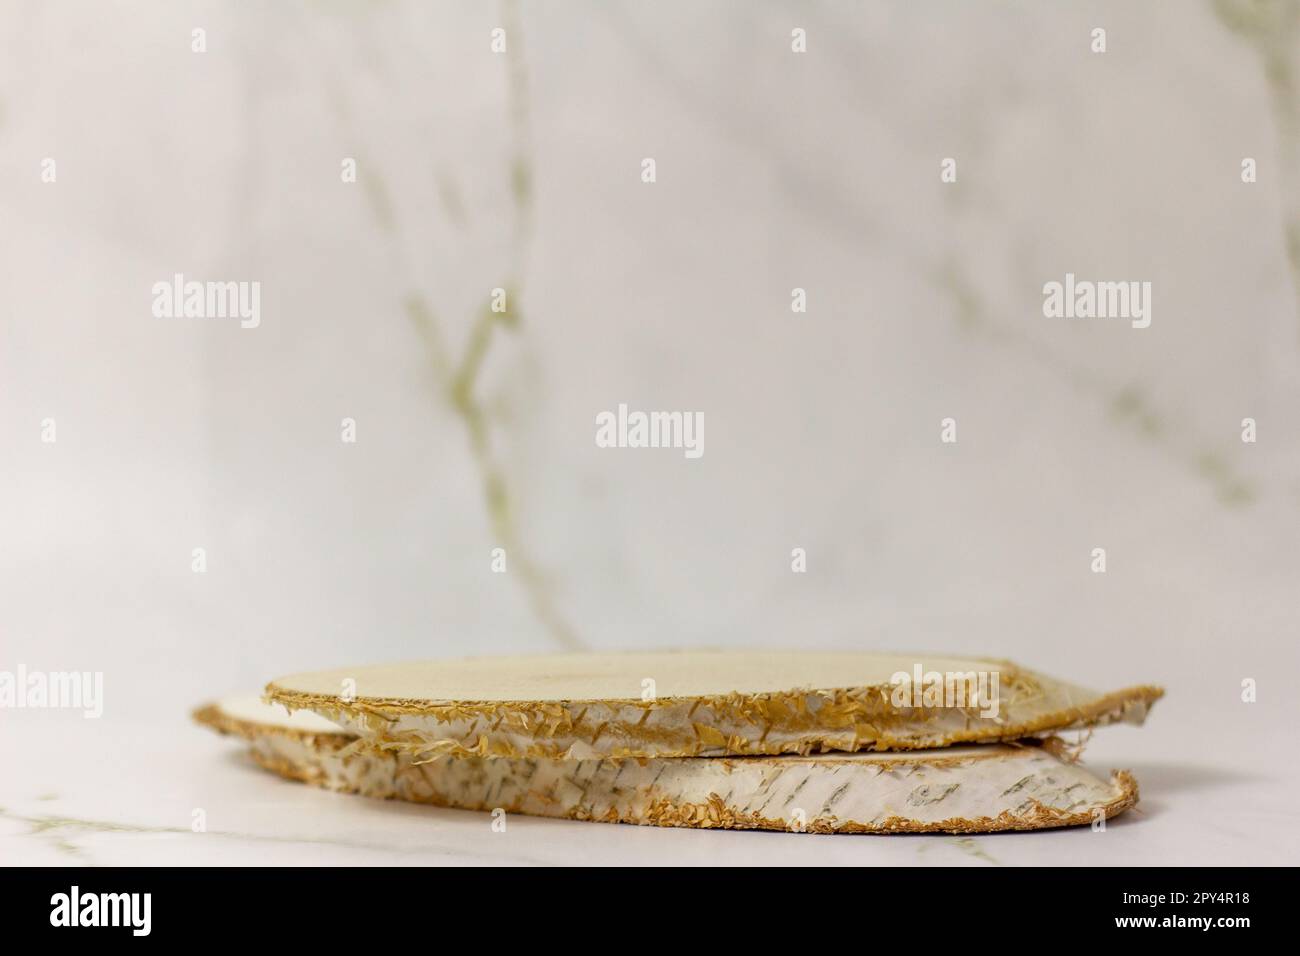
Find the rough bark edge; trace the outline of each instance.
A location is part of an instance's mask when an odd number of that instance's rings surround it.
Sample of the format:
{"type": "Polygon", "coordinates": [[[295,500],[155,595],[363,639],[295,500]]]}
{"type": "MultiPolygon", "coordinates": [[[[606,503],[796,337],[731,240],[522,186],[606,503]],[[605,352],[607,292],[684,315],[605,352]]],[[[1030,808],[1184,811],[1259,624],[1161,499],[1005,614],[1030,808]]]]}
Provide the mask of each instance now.
{"type": "MultiPolygon", "coordinates": [[[[633,707],[647,712],[688,704],[755,721],[782,721],[798,715],[808,716],[806,701],[809,696],[820,698],[822,707],[845,717],[873,715],[881,707],[893,711],[890,699],[896,686],[888,683],[837,688],[796,688],[786,691],[686,696],[667,695],[647,700],[636,698],[606,698],[551,700],[479,700],[447,701],[411,698],[358,696],[346,701],[339,695],[292,690],[272,681],[264,687],[263,698],[294,709],[339,708],[355,716],[370,715],[390,720],[409,715],[449,722],[470,719],[513,719],[523,715],[532,724],[556,723],[558,729],[571,729],[573,712],[603,706],[633,707]]],[[[979,659],[971,662],[999,665],[999,674],[1016,691],[1030,697],[1041,694],[1040,677],[1009,662],[979,659]]]]}
{"type": "MultiPolygon", "coordinates": [[[[365,752],[354,746],[358,741],[358,735],[342,728],[337,732],[308,731],[279,724],[263,723],[234,717],[223,711],[218,703],[210,703],[195,709],[190,716],[197,722],[223,735],[235,736],[251,742],[270,736],[278,736],[299,740],[310,746],[336,752],[351,748],[347,753],[365,752]]],[[[776,756],[785,763],[818,763],[811,754],[755,754],[701,758],[689,757],[682,758],[612,757],[603,759],[615,760],[624,759],[644,762],[650,759],[709,759],[729,769],[743,765],[744,761],[776,756]]],[[[1066,756],[1065,741],[1056,737],[1011,740],[1003,742],[1010,746],[1042,747],[1064,762],[1077,762],[1078,753],[1066,756]]],[[[926,757],[927,766],[946,768],[965,765],[975,761],[999,758],[998,752],[926,757]]],[[[914,760],[899,757],[895,760],[885,759],[871,761],[870,766],[890,770],[915,764],[914,760]]],[[[447,755],[478,759],[478,754],[447,755]]],[[[298,774],[283,773],[296,779],[302,779],[298,774]]]]}
{"type": "MultiPolygon", "coordinates": [[[[1115,771],[1110,778],[1111,787],[1120,791],[1114,799],[1081,812],[1063,811],[1032,800],[1032,811],[1027,814],[1017,814],[1007,809],[996,817],[954,818],[924,824],[904,817],[895,816],[875,825],[846,821],[842,823],[834,816],[818,817],[808,822],[803,832],[826,834],[859,834],[870,835],[943,833],[948,834],[964,834],[1040,830],[1093,824],[1097,809],[1109,820],[1135,805],[1139,798],[1137,782],[1128,771],[1115,771]]],[[[711,829],[748,829],[778,831],[792,831],[790,825],[782,820],[763,817],[756,813],[738,813],[729,809],[717,794],[710,794],[708,804],[674,804],[666,799],[652,805],[647,820],[600,819],[596,822],[621,822],[660,826],[711,829]]]]}
{"type": "MultiPolygon", "coordinates": [[[[1017,814],[1007,809],[996,817],[956,818],[926,823],[895,815],[876,825],[838,820],[835,816],[815,817],[799,830],[782,820],[732,810],[718,794],[711,793],[707,804],[677,804],[665,798],[652,803],[644,817],[615,810],[596,816],[577,807],[562,814],[540,814],[524,809],[520,801],[504,807],[489,802],[476,805],[431,799],[410,802],[447,809],[484,813],[500,809],[509,814],[586,822],[693,829],[754,830],[852,835],[941,834],[980,834],[1054,829],[1094,824],[1098,809],[1107,821],[1136,805],[1139,799],[1138,785],[1129,771],[1114,771],[1110,778],[1111,787],[1120,791],[1114,799],[1079,812],[1064,811],[1033,801],[1029,814],[1017,814]]],[[[298,766],[285,759],[250,749],[251,758],[265,769],[287,779],[338,792],[358,794],[358,789],[334,784],[320,768],[298,766]]],[[[394,800],[402,799],[394,792],[377,799],[394,800]]]]}
{"type": "MultiPolygon", "coordinates": [[[[561,814],[538,814],[524,809],[521,802],[504,805],[489,802],[476,805],[429,800],[415,801],[440,808],[485,812],[501,809],[508,814],[589,822],[695,829],[753,830],[811,833],[824,835],[971,834],[1030,831],[1092,825],[1099,809],[1107,821],[1132,807],[1139,801],[1138,785],[1129,771],[1114,771],[1109,780],[1111,787],[1119,792],[1113,799],[1076,813],[1046,806],[1035,800],[1030,811],[1022,815],[1006,809],[996,817],[954,818],[926,823],[899,816],[891,817],[879,824],[865,824],[852,821],[840,821],[833,815],[815,817],[799,829],[780,819],[732,810],[717,793],[711,793],[707,803],[676,803],[666,798],[653,802],[643,816],[611,809],[603,814],[591,814],[578,807],[561,814]]],[[[381,799],[401,799],[390,795],[381,799]]]]}
{"type": "Polygon", "coordinates": [[[232,716],[221,709],[220,704],[215,702],[200,706],[191,712],[191,717],[195,722],[214,730],[220,734],[234,736],[251,742],[269,735],[275,735],[292,738],[311,745],[321,742],[328,742],[331,750],[350,745],[356,738],[355,734],[342,728],[337,731],[311,731],[293,727],[247,720],[232,716]]]}
{"type": "MultiPolygon", "coordinates": [[[[732,755],[777,755],[860,750],[908,750],[931,749],[963,743],[1006,742],[1050,732],[1088,728],[1118,722],[1142,723],[1150,706],[1164,695],[1163,687],[1139,685],[1100,696],[1085,705],[1060,709],[1025,721],[1002,725],[965,711],[977,726],[920,739],[929,712],[920,707],[899,711],[887,705],[892,687],[692,698],[693,706],[713,709],[715,715],[743,720],[768,720],[768,731],[779,717],[793,718],[793,730],[811,730],[803,740],[782,743],[723,734],[706,725],[694,724],[697,740],[673,739],[676,749],[654,751],[655,738],[665,736],[636,724],[619,725],[620,732],[645,742],[635,747],[613,747],[601,755],[613,758],[659,758],[732,755]],[[808,713],[807,696],[823,695],[823,705],[816,715],[808,713]],[[841,742],[850,726],[856,736],[851,747],[841,742]],[[888,731],[915,727],[909,738],[888,731]],[[864,738],[857,733],[862,726],[876,732],[864,738]]],[[[544,739],[572,730],[587,708],[615,703],[599,701],[533,702],[466,702],[453,705],[417,704],[409,700],[360,698],[345,703],[338,697],[289,691],[268,683],[263,699],[281,704],[289,710],[307,709],[333,720],[354,719],[370,731],[356,746],[403,753],[421,761],[442,756],[526,759],[569,759],[575,741],[561,745],[544,739]],[[544,738],[522,749],[482,733],[471,747],[454,738],[438,738],[412,733],[396,737],[385,733],[386,723],[406,714],[438,720],[493,719],[515,723],[544,738]]],[[[615,702],[620,706],[641,706],[647,716],[654,708],[683,704],[683,698],[664,698],[647,702],[615,702]]],[[[1025,672],[1015,674],[1022,688],[1033,687],[1025,672]]]]}

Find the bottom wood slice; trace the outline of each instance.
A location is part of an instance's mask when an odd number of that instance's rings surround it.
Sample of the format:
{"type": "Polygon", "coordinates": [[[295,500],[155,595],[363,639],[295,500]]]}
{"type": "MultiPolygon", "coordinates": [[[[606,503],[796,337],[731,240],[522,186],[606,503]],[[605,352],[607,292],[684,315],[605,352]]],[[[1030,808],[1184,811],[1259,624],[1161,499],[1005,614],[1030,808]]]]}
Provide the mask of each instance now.
{"type": "Polygon", "coordinates": [[[366,751],[355,735],[310,712],[286,713],[282,707],[243,697],[202,707],[193,715],[201,724],[248,741],[255,761],[282,776],[341,791],[447,807],[595,821],[687,827],[782,830],[821,833],[974,833],[1086,825],[1115,816],[1137,803],[1137,785],[1127,772],[1117,772],[1107,781],[1058,756],[1054,740],[1023,745],[975,745],[896,753],[872,752],[709,758],[555,760],[442,756],[419,764],[400,754],[366,751]]]}

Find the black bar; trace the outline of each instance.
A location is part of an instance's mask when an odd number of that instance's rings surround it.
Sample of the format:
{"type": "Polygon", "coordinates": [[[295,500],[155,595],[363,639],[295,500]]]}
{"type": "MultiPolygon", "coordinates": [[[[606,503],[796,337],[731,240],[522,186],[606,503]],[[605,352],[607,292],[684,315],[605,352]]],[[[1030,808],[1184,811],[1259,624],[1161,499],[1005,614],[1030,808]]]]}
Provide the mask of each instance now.
{"type": "Polygon", "coordinates": [[[481,869],[357,868],[272,869],[204,868],[0,869],[0,920],[8,944],[36,936],[54,939],[76,932],[86,942],[152,940],[247,943],[290,942],[391,948],[409,934],[427,932],[430,947],[467,933],[483,934],[483,945],[496,949],[506,938],[535,935],[539,946],[566,939],[565,948],[581,947],[585,931],[603,929],[632,947],[636,938],[656,950],[682,942],[687,931],[725,932],[730,943],[771,944],[774,922],[787,924],[778,932],[819,936],[830,930],[860,935],[863,947],[879,945],[881,933],[912,935],[917,941],[946,929],[969,935],[966,945],[993,941],[1001,931],[1067,930],[1069,941],[1099,937],[1188,941],[1192,936],[1229,944],[1255,929],[1282,930],[1288,921],[1278,918],[1294,876],[1290,870],[1234,869],[740,868],[481,869]],[[118,926],[51,925],[68,919],[74,885],[84,914],[119,914],[118,926]],[[143,934],[144,897],[114,897],[102,908],[100,894],[148,894],[148,935],[143,934]]]}

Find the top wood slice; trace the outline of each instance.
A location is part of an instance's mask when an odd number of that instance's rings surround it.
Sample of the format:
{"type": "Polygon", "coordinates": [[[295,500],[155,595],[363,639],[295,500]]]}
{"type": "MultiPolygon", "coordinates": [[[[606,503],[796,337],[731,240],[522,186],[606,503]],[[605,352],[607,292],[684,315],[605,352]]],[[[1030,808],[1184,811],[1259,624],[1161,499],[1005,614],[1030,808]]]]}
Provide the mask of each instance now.
{"type": "Polygon", "coordinates": [[[279,678],[267,686],[267,697],[293,710],[306,708],[367,736],[377,746],[421,756],[440,754],[548,758],[701,756],[935,747],[956,743],[1007,739],[1050,731],[1119,721],[1141,722],[1150,703],[1162,694],[1157,687],[1138,687],[1105,696],[1031,672],[1005,661],[852,652],[714,651],[491,657],[351,667],[279,678]]]}

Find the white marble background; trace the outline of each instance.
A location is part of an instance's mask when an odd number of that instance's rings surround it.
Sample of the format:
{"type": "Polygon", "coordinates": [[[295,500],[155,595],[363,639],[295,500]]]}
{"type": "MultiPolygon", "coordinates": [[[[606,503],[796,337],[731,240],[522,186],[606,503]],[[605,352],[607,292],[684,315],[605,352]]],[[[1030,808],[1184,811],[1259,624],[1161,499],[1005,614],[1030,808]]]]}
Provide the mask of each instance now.
{"type": "Polygon", "coordinates": [[[103,671],[106,716],[0,712],[0,824],[0,860],[26,862],[720,861],[737,860],[929,861],[1010,862],[1070,858],[1085,862],[1295,862],[1298,842],[1294,748],[1300,607],[1300,17],[1295,3],[470,3],[56,3],[0,3],[0,669],[103,671]],[[1145,791],[1144,813],[1107,832],[952,842],[672,833],[525,820],[496,844],[480,817],[347,800],[265,779],[185,721],[188,707],[286,672],[360,661],[581,646],[593,649],[752,645],[936,650],[1004,656],[1102,688],[1157,681],[1170,691],[1145,729],[1100,732],[1088,753],[1099,765],[1134,766],[1145,791]],[[1066,274],[1153,282],[1153,325],[1044,319],[1041,286],[1066,274]],[[150,286],[173,275],[262,282],[262,326],[152,317],[150,286]],[[706,455],[595,448],[594,415],[618,405],[704,412],[706,455]],[[518,328],[493,327],[477,373],[454,387],[493,286],[515,289],[518,328]],[[189,834],[193,806],[206,806],[220,836],[189,834]],[[511,572],[490,573],[489,550],[506,543],[511,572]],[[489,30],[506,25],[509,55],[490,53],[489,30]],[[940,184],[939,161],[958,158],[959,182],[940,184]],[[939,421],[957,419],[959,443],[940,444],[939,421]],[[808,314],[789,311],[794,286],[808,289],[808,314]],[[808,30],[808,53],[790,53],[792,27],[808,30]],[[341,418],[357,419],[357,444],[339,442],[341,418]],[[807,549],[808,573],[790,573],[791,548],[807,549]],[[1092,548],[1107,548],[1108,573],[1090,573],[1092,548]],[[340,160],[351,156],[362,181],[341,183],[340,160]],[[1095,26],[1109,31],[1105,55],[1088,50],[1095,26]],[[208,53],[190,52],[192,28],[207,29],[208,53]],[[1258,703],[1239,702],[1245,677],[1259,681],[1258,703]],[[1240,182],[1245,156],[1258,159],[1259,182],[1240,182]],[[1239,440],[1245,416],[1258,420],[1258,443],[1239,440]],[[58,183],[40,182],[43,158],[57,159],[58,183]],[[645,156],[657,159],[658,182],[639,181],[645,156]],[[57,419],[58,443],[40,442],[45,417],[57,419]],[[194,547],[207,549],[208,572],[191,573],[194,547]]]}

